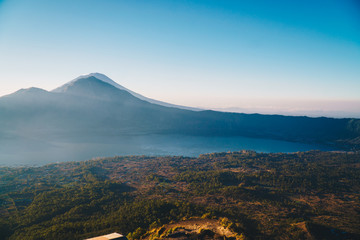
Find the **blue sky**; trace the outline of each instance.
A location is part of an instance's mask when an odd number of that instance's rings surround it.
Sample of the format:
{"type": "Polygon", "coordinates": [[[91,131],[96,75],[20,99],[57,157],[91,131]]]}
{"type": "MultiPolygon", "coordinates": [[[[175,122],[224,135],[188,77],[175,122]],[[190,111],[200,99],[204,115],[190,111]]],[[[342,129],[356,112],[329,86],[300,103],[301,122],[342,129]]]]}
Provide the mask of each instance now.
{"type": "Polygon", "coordinates": [[[24,88],[34,86],[50,90],[82,74],[100,72],[105,74],[123,86],[148,97],[183,105],[220,108],[226,107],[297,111],[345,111],[360,112],[360,2],[355,0],[299,1],[185,1],[83,0],[70,1],[20,0],[0,0],[0,96],[24,88]]]}

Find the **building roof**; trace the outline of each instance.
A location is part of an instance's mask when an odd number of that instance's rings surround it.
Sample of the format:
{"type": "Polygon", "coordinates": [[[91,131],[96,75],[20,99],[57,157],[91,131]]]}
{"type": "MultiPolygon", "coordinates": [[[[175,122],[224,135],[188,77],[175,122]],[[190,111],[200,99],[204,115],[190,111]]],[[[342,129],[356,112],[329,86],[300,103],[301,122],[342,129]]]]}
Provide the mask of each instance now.
{"type": "Polygon", "coordinates": [[[113,233],[109,234],[96,237],[85,239],[86,240],[110,240],[125,239],[123,235],[120,234],[115,232],[116,233],[113,233]]]}

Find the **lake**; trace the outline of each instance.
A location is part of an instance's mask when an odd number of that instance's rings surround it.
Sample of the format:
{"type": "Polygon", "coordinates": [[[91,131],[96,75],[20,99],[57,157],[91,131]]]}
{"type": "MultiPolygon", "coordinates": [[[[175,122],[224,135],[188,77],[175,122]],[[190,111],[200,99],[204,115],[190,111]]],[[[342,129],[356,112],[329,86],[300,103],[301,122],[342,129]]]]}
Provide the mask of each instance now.
{"type": "Polygon", "coordinates": [[[94,138],[79,138],[69,139],[62,141],[58,140],[54,141],[50,139],[46,140],[41,140],[33,138],[24,138],[0,139],[0,166],[18,166],[25,165],[32,166],[58,162],[71,161],[80,161],[100,157],[106,157],[118,155],[149,155],[153,156],[178,155],[193,157],[197,157],[199,154],[215,152],[237,151],[245,149],[260,152],[291,152],[315,150],[330,151],[335,149],[327,146],[266,139],[241,137],[207,137],[174,135],[145,135],[141,136],[102,136],[94,138]]]}

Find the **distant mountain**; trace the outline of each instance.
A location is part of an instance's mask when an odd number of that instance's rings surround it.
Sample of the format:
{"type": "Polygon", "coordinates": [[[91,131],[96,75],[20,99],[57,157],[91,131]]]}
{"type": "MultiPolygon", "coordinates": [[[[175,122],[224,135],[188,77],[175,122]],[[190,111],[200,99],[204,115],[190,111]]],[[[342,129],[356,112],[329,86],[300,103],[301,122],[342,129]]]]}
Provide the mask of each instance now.
{"type": "Polygon", "coordinates": [[[52,92],[63,92],[73,84],[79,80],[82,79],[86,79],[90,77],[94,77],[117,88],[128,92],[134,96],[142,100],[155,104],[162,105],[160,106],[172,107],[196,111],[201,111],[201,109],[183,106],[168,103],[148,98],[130,90],[120,85],[105,75],[100,73],[91,73],[87,75],[85,75],[79,76],[79,77],[53,90],[52,92]]]}
{"type": "MultiPolygon", "coordinates": [[[[33,144],[37,143],[40,148],[54,142],[65,144],[75,141],[82,144],[102,142],[112,136],[136,136],[152,134],[160,134],[164,135],[175,134],[210,137],[219,136],[225,137],[234,136],[274,139],[306,143],[319,143],[338,147],[342,149],[359,149],[360,143],[360,119],[345,119],[294,117],[275,115],[270,115],[231,113],[211,111],[195,111],[177,108],[173,106],[169,107],[139,98],[132,92],[110,80],[103,81],[93,74],[88,76],[82,76],[50,92],[36,88],[23,89],[9,95],[0,98],[0,152],[8,149],[1,150],[10,140],[14,149],[21,143],[31,152],[33,144]]],[[[55,148],[59,145],[52,145],[48,148],[55,148]]]]}
{"type": "Polygon", "coordinates": [[[339,110],[306,110],[290,109],[286,108],[282,109],[274,109],[271,107],[265,108],[267,107],[257,107],[259,108],[251,107],[247,108],[235,107],[228,107],[226,108],[211,108],[211,110],[224,112],[247,113],[251,114],[254,113],[264,114],[268,115],[272,115],[277,114],[275,115],[298,116],[318,117],[341,118],[360,118],[360,111],[344,110],[343,111],[339,110]]]}

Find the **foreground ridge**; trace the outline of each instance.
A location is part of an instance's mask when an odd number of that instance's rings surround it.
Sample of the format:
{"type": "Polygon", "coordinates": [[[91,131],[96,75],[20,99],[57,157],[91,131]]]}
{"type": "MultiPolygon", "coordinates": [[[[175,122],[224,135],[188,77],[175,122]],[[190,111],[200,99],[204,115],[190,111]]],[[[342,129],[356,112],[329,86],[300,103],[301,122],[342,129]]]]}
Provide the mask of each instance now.
{"type": "Polygon", "coordinates": [[[315,239],[359,239],[360,181],[360,153],[310,151],[287,154],[281,153],[259,153],[252,151],[204,154],[196,158],[176,157],[122,156],[96,159],[83,162],[71,162],[47,165],[40,167],[0,168],[1,190],[0,221],[1,239],[23,239],[23,235],[30,239],[85,239],[113,232],[123,233],[128,239],[163,238],[190,238],[211,239],[212,236],[230,239],[315,239]]]}

